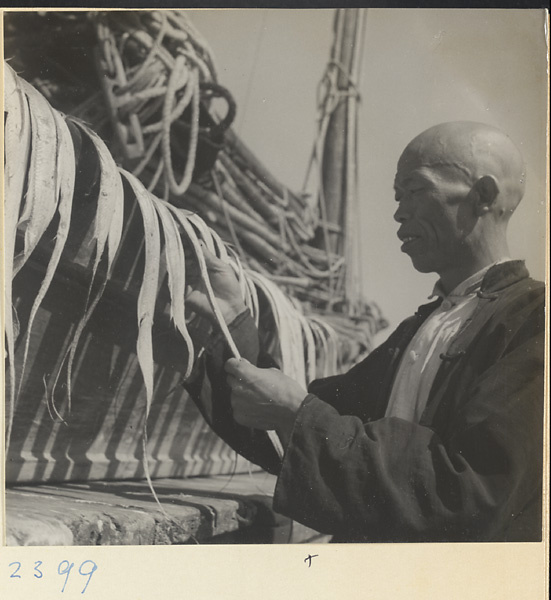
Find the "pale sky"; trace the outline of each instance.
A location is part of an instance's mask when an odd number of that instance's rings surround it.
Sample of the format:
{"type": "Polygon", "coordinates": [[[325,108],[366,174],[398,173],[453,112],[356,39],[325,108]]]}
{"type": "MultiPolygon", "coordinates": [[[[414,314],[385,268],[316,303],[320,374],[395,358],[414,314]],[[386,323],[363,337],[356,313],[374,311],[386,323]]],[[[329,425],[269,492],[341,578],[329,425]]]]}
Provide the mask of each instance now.
{"type": "MultiPolygon", "coordinates": [[[[396,163],[403,148],[413,137],[431,125],[450,120],[471,120],[489,123],[507,132],[521,149],[528,166],[526,196],[510,224],[510,247],[513,258],[525,258],[533,276],[542,279],[545,273],[546,188],[545,184],[547,87],[544,12],[539,10],[368,9],[361,84],[359,159],[361,211],[360,218],[365,225],[363,285],[367,297],[378,303],[391,325],[386,334],[427,298],[437,277],[433,274],[423,275],[413,270],[409,257],[400,252],[393,215],[395,208],[392,188],[396,163]]],[[[277,177],[294,190],[301,189],[314,137],[316,113],[316,88],[328,61],[332,36],[333,10],[253,10],[194,11],[191,18],[213,47],[220,80],[234,95],[239,110],[234,128],[277,177]]]]}

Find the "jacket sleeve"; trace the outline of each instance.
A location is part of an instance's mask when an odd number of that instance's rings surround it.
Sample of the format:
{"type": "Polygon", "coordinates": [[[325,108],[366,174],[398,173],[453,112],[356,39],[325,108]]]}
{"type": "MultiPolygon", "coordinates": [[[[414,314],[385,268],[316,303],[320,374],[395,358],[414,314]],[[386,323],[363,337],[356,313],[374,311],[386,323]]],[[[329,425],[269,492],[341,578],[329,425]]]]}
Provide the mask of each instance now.
{"type": "MultiPolygon", "coordinates": [[[[234,421],[230,399],[230,391],[223,368],[225,363],[232,355],[222,336],[217,335],[203,356],[197,361],[192,378],[183,384],[209,425],[232,448],[249,460],[273,474],[278,474],[281,468],[282,461],[275,452],[266,432],[242,426],[234,421]]],[[[386,357],[389,344],[386,343],[373,352],[363,361],[345,374],[333,376],[312,382],[308,391],[313,391],[326,401],[329,406],[334,406],[342,414],[359,414],[372,406],[366,400],[366,390],[381,391],[381,375],[384,371],[383,365],[388,363],[386,357]]],[[[260,351],[258,331],[248,309],[238,316],[229,326],[233,340],[243,358],[262,368],[278,367],[269,354],[260,351]]],[[[390,342],[400,333],[400,329],[390,338],[390,342]]],[[[376,394],[367,393],[368,397],[376,394]]]]}
{"type": "Polygon", "coordinates": [[[382,418],[366,423],[356,416],[345,416],[312,393],[304,401],[297,416],[278,480],[274,498],[274,509],[321,532],[335,534],[344,541],[479,541],[499,539],[506,524],[522,512],[531,498],[538,498],[542,469],[543,377],[543,328],[541,311],[536,328],[533,320],[520,330],[495,363],[473,378],[458,410],[453,412],[445,440],[431,428],[396,418],[382,418]]]}
{"type": "MultiPolygon", "coordinates": [[[[203,356],[198,360],[191,378],[184,386],[211,428],[232,448],[247,459],[273,474],[277,474],[281,466],[281,460],[275,450],[266,432],[242,426],[233,419],[230,397],[231,391],[226,381],[224,364],[232,355],[222,336],[217,335],[203,356]]],[[[241,356],[253,364],[266,368],[276,366],[272,358],[260,352],[258,334],[255,324],[248,310],[238,316],[228,327],[241,356]]]]}

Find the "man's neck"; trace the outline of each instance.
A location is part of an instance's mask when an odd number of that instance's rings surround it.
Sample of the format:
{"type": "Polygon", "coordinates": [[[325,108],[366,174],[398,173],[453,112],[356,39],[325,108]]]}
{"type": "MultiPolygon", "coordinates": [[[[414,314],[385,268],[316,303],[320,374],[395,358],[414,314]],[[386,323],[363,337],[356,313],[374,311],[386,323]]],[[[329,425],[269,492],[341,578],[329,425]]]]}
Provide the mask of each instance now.
{"type": "Polygon", "coordinates": [[[448,294],[462,282],[484,268],[503,260],[510,256],[504,226],[485,219],[484,225],[480,219],[480,230],[472,232],[467,243],[461,255],[457,257],[457,263],[445,271],[439,273],[441,288],[448,294]]]}
{"type": "Polygon", "coordinates": [[[504,255],[490,260],[482,260],[478,262],[474,262],[464,269],[458,269],[445,273],[440,273],[439,286],[440,289],[447,294],[450,293],[465,280],[486,268],[509,259],[508,255],[504,255]]]}

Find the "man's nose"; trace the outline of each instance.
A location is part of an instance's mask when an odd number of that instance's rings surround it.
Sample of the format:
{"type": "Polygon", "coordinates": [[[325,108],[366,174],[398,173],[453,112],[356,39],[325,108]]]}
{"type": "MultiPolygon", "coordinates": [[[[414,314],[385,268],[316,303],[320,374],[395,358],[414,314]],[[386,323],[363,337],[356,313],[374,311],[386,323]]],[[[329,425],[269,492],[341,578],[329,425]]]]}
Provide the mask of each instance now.
{"type": "Polygon", "coordinates": [[[394,214],[394,218],[398,223],[402,223],[406,221],[410,216],[410,211],[406,208],[406,202],[400,201],[397,209],[394,214]]]}

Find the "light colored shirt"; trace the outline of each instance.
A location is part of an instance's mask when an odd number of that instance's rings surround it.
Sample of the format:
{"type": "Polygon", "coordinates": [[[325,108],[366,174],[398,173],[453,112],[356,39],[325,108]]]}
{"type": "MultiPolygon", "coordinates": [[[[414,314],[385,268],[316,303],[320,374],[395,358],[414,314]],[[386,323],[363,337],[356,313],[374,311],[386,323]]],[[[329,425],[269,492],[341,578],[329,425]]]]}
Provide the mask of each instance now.
{"type": "Polygon", "coordinates": [[[396,375],[385,417],[397,417],[414,422],[419,422],[426,405],[433,382],[441,363],[440,355],[446,352],[452,340],[464,323],[473,315],[477,302],[477,295],[486,272],[494,265],[489,265],[465,280],[447,295],[443,291],[438,281],[431,296],[438,296],[443,298],[442,302],[426,320],[416,333],[405,350],[396,375]]]}

